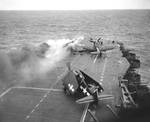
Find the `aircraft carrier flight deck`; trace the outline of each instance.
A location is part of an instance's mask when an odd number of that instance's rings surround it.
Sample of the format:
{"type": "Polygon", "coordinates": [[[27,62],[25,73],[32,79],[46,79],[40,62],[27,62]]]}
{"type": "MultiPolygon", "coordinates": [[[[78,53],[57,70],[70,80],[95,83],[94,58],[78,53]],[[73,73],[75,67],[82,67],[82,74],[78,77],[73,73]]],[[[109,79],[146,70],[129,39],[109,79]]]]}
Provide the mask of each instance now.
{"type": "Polygon", "coordinates": [[[119,48],[112,50],[107,52],[105,56],[99,59],[95,60],[94,61],[94,57],[88,54],[77,54],[71,55],[62,61],[58,63],[57,67],[49,74],[49,79],[45,80],[41,80],[36,82],[28,83],[24,86],[25,85],[14,86],[9,88],[3,92],[0,96],[0,122],[61,122],[92,122],[97,121],[101,122],[116,121],[119,117],[120,107],[115,107],[121,105],[122,90],[119,86],[119,82],[118,78],[124,76],[129,67],[129,63],[125,57],[122,57],[122,53],[119,48]],[[75,100],[65,95],[63,89],[61,78],[63,77],[64,73],[67,69],[65,64],[69,61],[71,62],[71,67],[79,69],[83,71],[90,76],[95,80],[102,83],[104,90],[103,94],[111,94],[115,98],[107,100],[99,101],[99,105],[93,112],[88,110],[89,104],[76,104],[75,100]],[[94,115],[94,117],[91,117],[91,114],[94,115]],[[96,117],[96,120],[93,118],[96,117]]]}

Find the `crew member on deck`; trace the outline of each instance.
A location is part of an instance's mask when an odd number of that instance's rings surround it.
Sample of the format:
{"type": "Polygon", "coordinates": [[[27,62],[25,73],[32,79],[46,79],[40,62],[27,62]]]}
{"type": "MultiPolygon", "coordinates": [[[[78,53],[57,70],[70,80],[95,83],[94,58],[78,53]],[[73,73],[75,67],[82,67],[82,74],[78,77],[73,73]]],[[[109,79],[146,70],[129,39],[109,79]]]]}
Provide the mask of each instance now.
{"type": "Polygon", "coordinates": [[[102,40],[101,36],[100,38],[98,38],[97,42],[101,45],[103,45],[103,41],[99,41],[102,40]]]}
{"type": "Polygon", "coordinates": [[[97,42],[98,42],[102,39],[100,38],[102,37],[98,38],[97,42]]]}
{"type": "Polygon", "coordinates": [[[103,41],[102,42],[101,40],[100,45],[103,45],[103,41]]]}

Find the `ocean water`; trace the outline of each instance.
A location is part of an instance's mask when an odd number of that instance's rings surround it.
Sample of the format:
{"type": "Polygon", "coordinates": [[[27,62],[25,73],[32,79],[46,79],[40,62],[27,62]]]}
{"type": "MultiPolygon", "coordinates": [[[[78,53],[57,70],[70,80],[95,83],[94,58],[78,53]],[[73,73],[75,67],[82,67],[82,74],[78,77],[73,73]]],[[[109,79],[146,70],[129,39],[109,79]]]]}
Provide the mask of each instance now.
{"type": "MultiPolygon", "coordinates": [[[[12,80],[16,80],[16,73],[22,72],[28,78],[24,79],[29,81],[31,74],[33,78],[32,70],[36,71],[40,69],[41,73],[37,72],[35,76],[40,74],[46,69],[36,68],[40,65],[47,67],[43,64],[50,61],[45,60],[41,62],[32,52],[32,46],[48,40],[56,41],[60,43],[66,40],[71,40],[75,39],[84,38],[83,41],[91,37],[95,39],[101,37],[105,40],[110,40],[121,41],[131,48],[135,49],[135,51],[140,58],[141,62],[141,67],[139,71],[142,75],[142,79],[145,83],[150,81],[150,10],[103,10],[99,11],[0,11],[0,73],[0,80],[2,83],[12,80]],[[23,51],[18,48],[23,46],[26,45],[23,51]],[[18,67],[22,67],[23,70],[18,70],[18,67]],[[35,60],[39,62],[35,64],[35,60]],[[14,74],[14,66],[16,70],[14,74]],[[30,59],[30,64],[29,62],[27,59],[30,59]],[[9,54],[5,53],[9,51],[9,54]]],[[[57,51],[56,55],[52,54],[51,61],[55,57],[59,57],[58,52],[57,51]]],[[[56,63],[60,58],[55,60],[56,63]]]]}

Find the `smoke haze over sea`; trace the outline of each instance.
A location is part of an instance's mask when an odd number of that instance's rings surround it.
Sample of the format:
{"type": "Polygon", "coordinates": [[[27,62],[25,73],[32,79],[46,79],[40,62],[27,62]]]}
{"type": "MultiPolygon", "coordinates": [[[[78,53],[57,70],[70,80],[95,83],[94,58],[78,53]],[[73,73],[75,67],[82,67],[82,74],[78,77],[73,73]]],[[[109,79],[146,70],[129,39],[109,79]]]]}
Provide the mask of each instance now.
{"type": "Polygon", "coordinates": [[[25,82],[36,79],[38,78],[43,79],[47,76],[47,72],[53,68],[58,62],[68,55],[68,53],[66,50],[62,50],[62,47],[65,43],[70,42],[73,40],[85,40],[91,37],[96,39],[100,37],[109,40],[122,41],[127,45],[135,49],[136,52],[140,57],[142,64],[140,72],[142,73],[142,78],[146,81],[150,81],[150,39],[150,10],[114,10],[112,11],[108,10],[99,11],[0,11],[0,68],[0,78],[1,82],[6,82],[20,80],[24,80],[25,82]],[[46,59],[41,57],[37,56],[35,49],[37,45],[43,42],[47,42],[52,44],[52,51],[50,49],[46,59]]]}

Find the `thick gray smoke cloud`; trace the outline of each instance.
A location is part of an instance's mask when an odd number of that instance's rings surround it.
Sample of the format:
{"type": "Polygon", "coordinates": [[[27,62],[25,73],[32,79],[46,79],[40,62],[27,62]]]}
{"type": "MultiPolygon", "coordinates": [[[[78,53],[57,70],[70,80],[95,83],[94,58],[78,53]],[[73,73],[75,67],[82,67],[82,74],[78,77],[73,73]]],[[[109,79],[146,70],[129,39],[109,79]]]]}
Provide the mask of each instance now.
{"type": "Polygon", "coordinates": [[[48,40],[47,42],[43,42],[42,45],[35,46],[31,45],[26,45],[18,49],[13,49],[6,53],[7,52],[1,51],[0,54],[0,79],[1,83],[12,83],[22,84],[31,82],[37,79],[44,79],[49,76],[46,74],[48,73],[56,67],[59,62],[68,56],[70,52],[67,49],[68,47],[73,46],[77,44],[82,40],[83,40],[83,37],[79,37],[72,40],[68,39],[52,40],[48,40]],[[66,45],[67,43],[71,43],[66,47],[64,47],[65,43],[66,45]]]}

